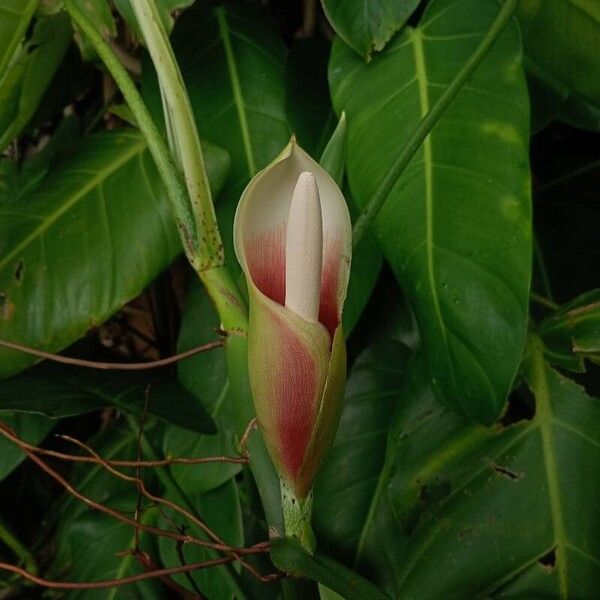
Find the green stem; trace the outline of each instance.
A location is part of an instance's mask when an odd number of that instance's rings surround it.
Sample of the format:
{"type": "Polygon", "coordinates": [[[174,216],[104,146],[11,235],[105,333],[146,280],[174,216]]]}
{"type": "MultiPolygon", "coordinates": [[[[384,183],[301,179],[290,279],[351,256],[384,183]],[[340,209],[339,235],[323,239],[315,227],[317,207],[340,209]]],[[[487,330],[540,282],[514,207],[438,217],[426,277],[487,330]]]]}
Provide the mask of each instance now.
{"type": "Polygon", "coordinates": [[[38,567],[32,554],[28,550],[4,523],[0,519],[0,539],[19,559],[28,572],[34,575],[38,575],[38,567]]]}
{"type": "Polygon", "coordinates": [[[223,248],[218,227],[199,137],[193,112],[183,79],[160,15],[154,0],[132,0],[132,7],[157,73],[158,77],[171,149],[184,173],[196,226],[201,242],[198,252],[199,267],[201,271],[222,265],[224,261],[223,248]]]}
{"type": "Polygon", "coordinates": [[[180,171],[176,165],[167,146],[141,97],[140,93],[127,72],[110,46],[95,29],[93,25],[73,0],[65,0],[65,7],[72,19],[86,36],[113,77],[131,110],[146,141],[166,188],[180,233],[184,249],[189,260],[195,268],[199,267],[198,254],[199,236],[184,180],[180,171]]]}
{"type": "Polygon", "coordinates": [[[534,302],[551,310],[556,311],[561,307],[559,305],[551,300],[540,295],[534,292],[530,292],[530,300],[534,302]]]}
{"type": "Polygon", "coordinates": [[[353,244],[355,248],[377,216],[384,205],[387,198],[401,175],[436,123],[451,103],[491,48],[512,17],[518,5],[520,0],[506,0],[492,24],[473,53],[431,109],[423,118],[402,150],[394,163],[365,207],[362,213],[355,223],[353,229],[353,244]]]}
{"type": "MultiPolygon", "coordinates": [[[[230,384],[235,404],[236,426],[239,436],[254,416],[253,404],[248,383],[246,333],[248,322],[247,307],[239,290],[225,266],[199,260],[198,245],[199,236],[195,214],[191,209],[185,182],[135,85],[113,51],[72,0],[65,0],[65,6],[74,21],[88,38],[113,77],[129,106],[148,145],[167,190],[180,231],[184,249],[189,260],[205,286],[218,312],[222,327],[229,333],[226,342],[226,346],[230,384]]],[[[268,502],[265,508],[269,526],[273,535],[282,535],[282,521],[277,476],[259,433],[252,435],[249,447],[251,468],[263,500],[268,502]],[[277,494],[272,493],[277,486],[277,494]]],[[[218,230],[209,227],[208,231],[215,233],[214,242],[210,247],[219,246],[218,230]]],[[[164,109],[170,114],[173,109],[168,102],[164,109]]],[[[166,122],[174,123],[167,113],[166,122]]],[[[185,94],[183,86],[179,91],[185,94]]],[[[211,196],[205,195],[205,200],[211,196]]]]}
{"type": "Polygon", "coordinates": [[[293,575],[306,577],[320,583],[341,596],[346,600],[390,600],[388,596],[373,584],[345,566],[319,552],[312,555],[306,552],[300,545],[298,541],[292,538],[282,538],[271,543],[271,557],[276,567],[285,572],[293,575]]]}
{"type": "Polygon", "coordinates": [[[312,489],[306,498],[301,499],[296,497],[292,488],[282,479],[280,480],[281,490],[281,501],[283,512],[284,528],[286,536],[296,538],[300,543],[303,549],[313,555],[316,547],[316,540],[311,525],[313,496],[312,489]]]}

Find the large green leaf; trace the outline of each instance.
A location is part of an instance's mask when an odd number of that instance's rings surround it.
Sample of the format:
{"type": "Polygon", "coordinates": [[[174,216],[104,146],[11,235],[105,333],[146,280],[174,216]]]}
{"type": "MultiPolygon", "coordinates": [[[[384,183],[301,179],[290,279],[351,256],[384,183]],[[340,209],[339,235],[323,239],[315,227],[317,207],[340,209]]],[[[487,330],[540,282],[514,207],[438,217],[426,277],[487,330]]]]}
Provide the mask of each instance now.
{"type": "Polygon", "coordinates": [[[0,151],[18,135],[34,113],[47,87],[51,81],[66,52],[72,37],[72,32],[69,20],[65,13],[50,17],[42,18],[37,21],[32,35],[19,55],[11,64],[9,69],[0,80],[0,151]]]}
{"type": "Polygon", "coordinates": [[[368,573],[377,575],[382,582],[393,578],[397,567],[395,545],[403,543],[403,536],[391,514],[390,507],[385,491],[387,469],[384,465],[389,426],[399,401],[399,391],[409,353],[406,347],[399,343],[390,341],[372,346],[356,360],[347,383],[345,403],[336,438],[316,483],[314,495],[314,524],[319,544],[334,556],[342,558],[352,567],[369,565],[368,573]],[[391,551],[387,544],[391,541],[393,545],[391,551]]]}
{"type": "Polygon", "coordinates": [[[595,0],[523,0],[519,7],[518,16],[523,36],[523,42],[528,62],[527,66],[535,84],[533,88],[532,107],[537,129],[555,116],[575,125],[596,130],[600,128],[600,24],[600,4],[595,0]]]}
{"type": "MultiPolygon", "coordinates": [[[[0,414],[0,421],[15,431],[20,438],[31,444],[37,445],[46,437],[56,424],[55,422],[41,415],[35,415],[6,412],[2,411],[0,414]]],[[[0,434],[0,480],[4,479],[11,471],[23,461],[26,456],[18,447],[15,443],[0,434]]]]}
{"type": "MultiPolygon", "coordinates": [[[[163,451],[165,455],[186,456],[236,456],[237,452],[232,412],[232,403],[230,394],[225,352],[219,351],[198,355],[178,364],[178,379],[186,388],[200,400],[217,424],[217,435],[200,436],[184,431],[178,427],[170,427],[166,430],[163,441],[163,451]]],[[[214,339],[219,320],[208,296],[199,282],[195,281],[190,288],[186,301],[186,308],[182,318],[178,343],[178,350],[183,351],[214,339]]],[[[196,495],[216,488],[238,473],[241,466],[237,464],[213,463],[191,468],[185,465],[172,465],[169,470],[183,491],[189,495],[196,495]]]]}
{"type": "MultiPolygon", "coordinates": [[[[256,172],[271,162],[287,143],[290,135],[285,113],[285,48],[268,22],[257,9],[247,5],[228,5],[209,7],[198,3],[178,19],[171,38],[175,53],[187,87],[201,136],[226,149],[231,157],[231,171],[223,196],[218,204],[217,209],[227,260],[234,262],[232,235],[233,216],[243,187],[256,172]]],[[[144,70],[144,94],[155,107],[160,102],[155,80],[149,68],[144,70]]]]}
{"type": "Polygon", "coordinates": [[[36,9],[39,0],[0,0],[0,81],[1,83],[3,73],[12,60],[26,31],[30,21],[36,9]]]}
{"type": "Polygon", "coordinates": [[[380,51],[396,32],[401,29],[421,0],[322,0],[323,7],[329,21],[336,32],[344,41],[363,57],[368,59],[373,51],[380,51]]]}
{"type": "Polygon", "coordinates": [[[194,432],[195,437],[200,433],[215,433],[213,421],[201,404],[176,381],[155,373],[113,373],[53,365],[43,365],[37,368],[4,381],[0,387],[0,411],[7,410],[40,414],[54,419],[86,413],[107,406],[112,406],[135,415],[143,415],[147,399],[147,413],[194,432]]]}
{"type": "MultiPolygon", "coordinates": [[[[242,546],[244,541],[242,517],[236,480],[231,479],[220,487],[202,495],[194,494],[194,504],[203,521],[227,543],[231,545],[242,546]]],[[[236,579],[232,574],[230,566],[225,565],[196,571],[191,574],[195,583],[207,598],[223,599],[246,598],[240,593],[236,579]]],[[[183,547],[183,554],[186,563],[198,562],[223,556],[208,549],[189,544],[183,547]]],[[[180,564],[175,542],[162,537],[159,541],[160,558],[165,565],[174,566],[180,564]]],[[[175,575],[174,580],[187,589],[194,590],[189,581],[184,575],[175,575]]],[[[188,530],[194,535],[204,537],[204,535],[195,525],[188,530]]],[[[182,519],[169,510],[167,515],[179,523],[182,519]]],[[[165,520],[160,524],[164,527],[168,527],[170,523],[165,520]]]]}
{"type": "MultiPolygon", "coordinates": [[[[180,251],[180,243],[166,196],[143,139],[134,131],[121,131],[93,136],[84,143],[79,153],[44,179],[41,185],[16,202],[5,201],[0,204],[0,337],[53,351],[62,349],[93,327],[98,325],[142,290],[180,251]]],[[[215,186],[223,181],[228,162],[224,152],[209,145],[205,150],[211,180],[215,186]]],[[[0,376],[10,376],[33,361],[26,355],[2,349],[0,353],[0,376]]]]}
{"type": "MultiPolygon", "coordinates": [[[[141,573],[143,569],[132,554],[119,555],[134,546],[135,539],[132,527],[119,521],[108,515],[93,511],[79,511],[73,519],[69,516],[58,530],[57,545],[57,555],[53,569],[57,572],[55,578],[90,582],[111,579],[117,579],[141,573]]],[[[165,591],[158,578],[142,581],[126,587],[92,590],[72,590],[64,596],[69,600],[112,600],[123,597],[139,600],[164,597],[165,591]]],[[[111,498],[108,504],[112,508],[130,514],[135,510],[137,499],[135,492],[131,491],[111,498]]],[[[148,534],[142,534],[142,549],[153,555],[153,539],[148,534]]],[[[140,520],[146,525],[153,520],[157,510],[145,510],[140,520]]]]}
{"type": "MultiPolygon", "coordinates": [[[[515,25],[510,24],[423,144],[391,192],[373,228],[385,256],[405,290],[418,319],[436,392],[454,409],[486,423],[493,422],[503,406],[520,361],[526,328],[531,249],[531,220],[528,159],[528,98],[522,69],[519,33],[515,25]]],[[[330,63],[330,80],[336,112],[346,111],[349,125],[348,174],[353,196],[363,207],[388,171],[409,136],[475,48],[499,10],[496,2],[485,0],[437,0],[429,4],[417,28],[407,28],[367,65],[344,44],[335,42],[330,63]]]]}
{"type": "MultiPolygon", "coordinates": [[[[320,481],[315,498],[320,537],[343,549],[348,561],[377,576],[378,582],[397,598],[438,599],[500,596],[526,598],[593,598],[600,561],[600,516],[595,506],[600,488],[600,402],[585,395],[582,389],[544,364],[540,344],[534,341],[528,360],[528,382],[535,396],[535,417],[506,426],[499,424],[489,429],[473,424],[449,412],[435,399],[421,360],[411,362],[404,383],[396,378],[397,392],[367,372],[361,378],[368,395],[379,400],[370,404],[370,413],[359,409],[366,399],[352,392],[354,373],[350,380],[348,401],[333,452],[320,481]],[[388,440],[385,460],[381,460],[382,443],[373,442],[378,460],[354,456],[354,447],[366,444],[372,438],[384,439],[387,432],[388,440]],[[391,395],[399,409],[390,428],[384,424],[391,411],[384,395],[391,395]]],[[[398,361],[391,347],[370,369],[373,374],[382,373],[398,361]]]]}
{"type": "Polygon", "coordinates": [[[544,342],[546,356],[550,362],[575,371],[584,371],[583,359],[587,356],[600,353],[600,289],[595,289],[580,296],[562,306],[552,314],[543,320],[539,327],[539,333],[544,342]]]}

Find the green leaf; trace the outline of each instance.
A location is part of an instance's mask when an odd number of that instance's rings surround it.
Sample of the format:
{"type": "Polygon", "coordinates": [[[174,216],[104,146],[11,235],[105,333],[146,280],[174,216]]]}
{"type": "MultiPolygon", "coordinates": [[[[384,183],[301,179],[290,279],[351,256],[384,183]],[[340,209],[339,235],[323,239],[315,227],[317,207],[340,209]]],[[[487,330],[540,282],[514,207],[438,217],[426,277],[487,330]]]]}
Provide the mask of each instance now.
{"type": "MultiPolygon", "coordinates": [[[[41,415],[22,414],[2,411],[0,413],[0,421],[14,430],[19,437],[30,444],[36,445],[43,441],[56,424],[55,422],[41,415]]],[[[25,453],[21,451],[15,443],[0,434],[0,480],[6,478],[26,457],[25,453]]]]}
{"type": "Polygon", "coordinates": [[[544,343],[547,360],[552,363],[578,371],[583,371],[583,359],[585,355],[600,352],[600,289],[595,289],[580,296],[562,306],[554,313],[545,319],[539,326],[539,333],[544,343]]]}
{"type": "MultiPolygon", "coordinates": [[[[216,207],[227,260],[231,264],[235,263],[232,238],[233,217],[242,189],[254,174],[272,161],[288,142],[290,134],[285,115],[285,48],[267,21],[256,8],[246,5],[225,5],[211,8],[198,3],[179,18],[172,34],[171,41],[186,84],[201,136],[226,149],[231,157],[231,169],[223,197],[216,207]]],[[[160,99],[155,76],[149,65],[144,65],[143,95],[154,108],[155,115],[159,112],[160,99]]]]}
{"type": "Polygon", "coordinates": [[[77,151],[82,138],[80,132],[81,125],[79,119],[73,115],[62,120],[46,145],[37,153],[27,160],[21,163],[6,158],[0,161],[0,206],[10,202],[19,201],[29,191],[39,186],[51,169],[60,168],[60,162],[77,151]]]}
{"type": "Polygon", "coordinates": [[[5,70],[13,59],[21,41],[34,14],[39,0],[0,0],[0,83],[5,70]]]}
{"type": "Polygon", "coordinates": [[[275,565],[282,571],[299,575],[312,579],[338,593],[338,598],[344,598],[348,600],[388,600],[390,599],[369,581],[363,578],[353,571],[318,551],[313,554],[308,554],[301,546],[296,538],[290,537],[286,538],[277,538],[271,542],[271,556],[275,565]]]}
{"type": "MultiPolygon", "coordinates": [[[[513,23],[504,32],[421,147],[390,194],[373,227],[379,245],[408,296],[419,323],[436,392],[454,409],[488,424],[498,416],[511,387],[521,356],[526,330],[531,254],[531,220],[528,159],[528,102],[521,61],[519,33],[513,23]]],[[[396,153],[471,53],[498,13],[496,2],[438,0],[430,4],[417,28],[407,28],[370,63],[365,65],[345,44],[335,42],[330,65],[330,80],[336,112],[346,111],[349,126],[348,171],[351,190],[360,207],[365,205],[393,163],[396,153]]]]}
{"type": "Polygon", "coordinates": [[[330,23],[339,37],[364,58],[369,60],[372,52],[382,50],[395,33],[401,29],[419,4],[420,0],[397,0],[391,2],[387,0],[322,0],[323,9],[330,23]]]}
{"type": "Polygon", "coordinates": [[[58,365],[42,365],[34,369],[4,381],[0,387],[0,409],[39,414],[55,419],[86,413],[107,406],[112,406],[136,415],[143,414],[147,395],[148,401],[148,413],[193,432],[196,437],[198,433],[215,433],[214,423],[202,405],[177,382],[155,373],[139,373],[125,372],[111,373],[58,365]]]}
{"type": "Polygon", "coordinates": [[[587,397],[581,388],[544,364],[540,347],[530,353],[527,379],[535,398],[536,415],[533,420],[487,430],[456,422],[452,424],[442,415],[426,417],[413,434],[407,432],[397,450],[396,479],[390,482],[391,494],[397,493],[396,507],[408,508],[410,501],[401,490],[413,490],[412,494],[428,501],[414,530],[400,577],[401,597],[436,598],[441,594],[462,597],[480,593],[490,594],[518,588],[527,597],[543,596],[580,598],[591,597],[600,557],[599,521],[594,505],[600,485],[600,458],[599,447],[600,405],[597,400],[587,397]],[[447,431],[434,454],[431,450],[431,436],[447,431]],[[439,577],[431,578],[431,564],[437,564],[439,577]],[[431,493],[437,486],[437,497],[427,498],[431,493]]]}
{"type": "MultiPolygon", "coordinates": [[[[106,39],[113,38],[117,35],[117,31],[116,26],[108,0],[72,0],[78,9],[83,12],[93,25],[96,30],[106,39]]],[[[89,41],[86,36],[82,34],[77,26],[75,26],[77,33],[76,40],[81,52],[82,58],[87,61],[96,59],[97,55],[92,45],[89,41]]]]}
{"type": "Polygon", "coordinates": [[[27,124],[34,113],[47,87],[50,83],[66,52],[72,37],[72,31],[68,17],[64,13],[55,16],[39,19],[36,23],[33,34],[26,44],[23,50],[12,63],[9,69],[0,80],[0,149],[2,149],[18,135],[27,124]]]}
{"type": "MultiPolygon", "coordinates": [[[[201,436],[191,434],[176,427],[169,427],[164,434],[163,451],[165,455],[184,456],[237,456],[237,451],[225,352],[217,351],[195,356],[178,364],[178,379],[203,405],[217,424],[217,435],[201,436]]],[[[215,331],[219,324],[219,320],[209,298],[204,289],[198,281],[194,281],[188,292],[178,340],[178,350],[183,351],[215,339],[215,331]]],[[[169,470],[183,491],[190,496],[205,492],[220,486],[240,471],[240,464],[214,463],[191,468],[185,465],[172,465],[169,470]]]]}
{"type": "Polygon", "coordinates": [[[378,574],[380,582],[385,583],[386,577],[393,580],[396,569],[396,551],[389,550],[387,538],[393,538],[394,545],[402,543],[404,537],[391,513],[385,486],[387,482],[389,467],[384,467],[388,430],[399,400],[399,392],[409,354],[405,345],[388,340],[370,347],[354,363],[346,387],[346,396],[342,415],[335,440],[316,482],[314,494],[314,525],[319,545],[334,556],[343,557],[350,566],[369,565],[368,574],[378,574]]]}
{"type": "MultiPolygon", "coordinates": [[[[169,33],[172,29],[174,24],[174,20],[172,14],[174,11],[186,8],[193,4],[194,0],[157,0],[155,3],[161,16],[162,24],[169,33]]],[[[113,0],[116,7],[131,29],[141,38],[141,33],[131,6],[131,0],[113,0]]]]}
{"type": "MultiPolygon", "coordinates": [[[[370,574],[395,597],[426,599],[486,597],[593,597],[600,556],[599,516],[595,504],[600,488],[600,401],[586,396],[582,389],[544,364],[539,344],[529,353],[527,378],[535,397],[535,418],[487,428],[469,422],[447,410],[437,401],[428,382],[424,363],[417,358],[410,363],[404,382],[396,380],[397,392],[388,392],[399,407],[390,427],[384,425],[390,414],[389,404],[370,402],[370,413],[357,414],[357,402],[349,400],[338,435],[352,454],[334,454],[322,477],[328,486],[315,489],[318,531],[327,537],[328,547],[339,547],[349,561],[370,574]],[[385,460],[368,468],[364,452],[356,460],[353,444],[364,444],[373,436],[371,423],[380,418],[379,439],[388,438],[385,460]],[[355,413],[354,433],[346,420],[355,413]],[[338,479],[333,485],[327,479],[327,470],[338,479]]],[[[382,351],[375,373],[396,365],[397,357],[382,351]]],[[[361,378],[375,398],[379,385],[367,369],[361,378]]]]}
{"type": "MultiPolygon", "coordinates": [[[[228,545],[242,546],[244,542],[242,517],[237,486],[232,478],[224,484],[208,493],[194,496],[194,503],[203,521],[228,545]]],[[[191,575],[195,583],[206,597],[224,599],[245,598],[245,594],[241,593],[228,565],[194,571],[191,575]]],[[[189,544],[182,547],[185,563],[199,562],[223,556],[208,549],[189,544]]],[[[177,553],[176,542],[162,537],[158,543],[161,560],[165,565],[174,566],[181,564],[177,553]]],[[[173,579],[188,590],[194,591],[188,579],[183,575],[174,575],[173,579]]],[[[196,526],[192,526],[187,530],[195,536],[206,537],[196,526]]],[[[167,515],[178,523],[182,522],[182,518],[171,511],[166,511],[167,515]]],[[[165,520],[160,526],[169,527],[170,523],[165,520]]]]}
{"type": "MultiPolygon", "coordinates": [[[[69,518],[58,530],[58,544],[57,555],[53,568],[58,574],[54,577],[74,581],[82,581],[89,582],[121,578],[140,573],[144,570],[132,555],[119,556],[120,552],[133,548],[135,541],[132,527],[119,521],[108,515],[94,511],[79,511],[75,518],[69,518]]],[[[164,590],[158,579],[148,579],[125,587],[93,590],[71,590],[68,595],[69,600],[84,599],[112,600],[119,597],[127,591],[127,597],[138,600],[163,597],[164,590]]],[[[136,495],[134,491],[112,496],[108,504],[112,508],[132,514],[136,506],[136,495]]],[[[148,534],[142,534],[142,549],[151,553],[154,545],[148,534]]],[[[141,521],[147,525],[155,516],[155,510],[147,510],[142,515],[141,521]]]]}
{"type": "MultiPolygon", "coordinates": [[[[17,202],[6,201],[0,204],[0,337],[51,351],[60,350],[81,336],[90,328],[98,325],[139,293],[180,252],[181,246],[166,196],[143,139],[134,131],[123,130],[90,137],[78,153],[43,180],[43,184],[17,202]]],[[[214,185],[223,181],[228,159],[224,152],[208,145],[205,150],[210,178],[214,185]]],[[[7,377],[32,363],[31,357],[12,351],[0,349],[0,376],[7,377]]]]}
{"type": "Polygon", "coordinates": [[[597,130],[600,126],[600,62],[597,57],[600,52],[600,6],[596,0],[552,0],[543,3],[536,0],[522,0],[517,14],[523,37],[524,49],[528,60],[527,65],[537,83],[537,92],[532,95],[532,111],[537,121],[535,125],[539,128],[556,116],[574,125],[597,130]]]}

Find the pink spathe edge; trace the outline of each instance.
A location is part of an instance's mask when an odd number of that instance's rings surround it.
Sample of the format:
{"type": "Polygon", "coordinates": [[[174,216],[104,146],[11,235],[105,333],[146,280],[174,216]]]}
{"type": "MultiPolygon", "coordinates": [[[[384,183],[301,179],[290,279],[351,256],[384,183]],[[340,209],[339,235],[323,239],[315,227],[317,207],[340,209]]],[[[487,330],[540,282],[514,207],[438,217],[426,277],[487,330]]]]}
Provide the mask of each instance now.
{"type": "MultiPolygon", "coordinates": [[[[272,230],[260,233],[248,239],[245,243],[245,255],[250,276],[258,289],[267,297],[283,306],[285,302],[286,283],[286,253],[285,240],[286,224],[282,224],[272,230]]],[[[340,323],[341,312],[339,288],[340,278],[340,262],[346,260],[343,256],[343,247],[340,237],[332,239],[325,239],[324,246],[320,301],[319,320],[327,329],[332,339],[336,329],[340,323]]]]}

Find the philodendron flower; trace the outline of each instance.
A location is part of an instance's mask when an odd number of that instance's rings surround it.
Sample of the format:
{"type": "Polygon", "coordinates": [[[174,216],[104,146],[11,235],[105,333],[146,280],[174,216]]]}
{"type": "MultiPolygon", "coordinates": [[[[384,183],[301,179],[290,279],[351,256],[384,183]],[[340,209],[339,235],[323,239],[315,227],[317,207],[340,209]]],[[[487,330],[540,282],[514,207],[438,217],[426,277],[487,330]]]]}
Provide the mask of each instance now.
{"type": "Polygon", "coordinates": [[[236,254],[246,276],[249,291],[250,315],[248,334],[248,358],[250,381],[257,415],[268,449],[283,482],[300,502],[308,496],[319,465],[334,436],[339,418],[346,373],[346,355],[341,323],[341,315],[348,282],[351,253],[351,223],[346,203],[340,190],[329,174],[304,152],[293,140],[269,166],[255,176],[244,191],[235,215],[234,234],[236,254]]]}

